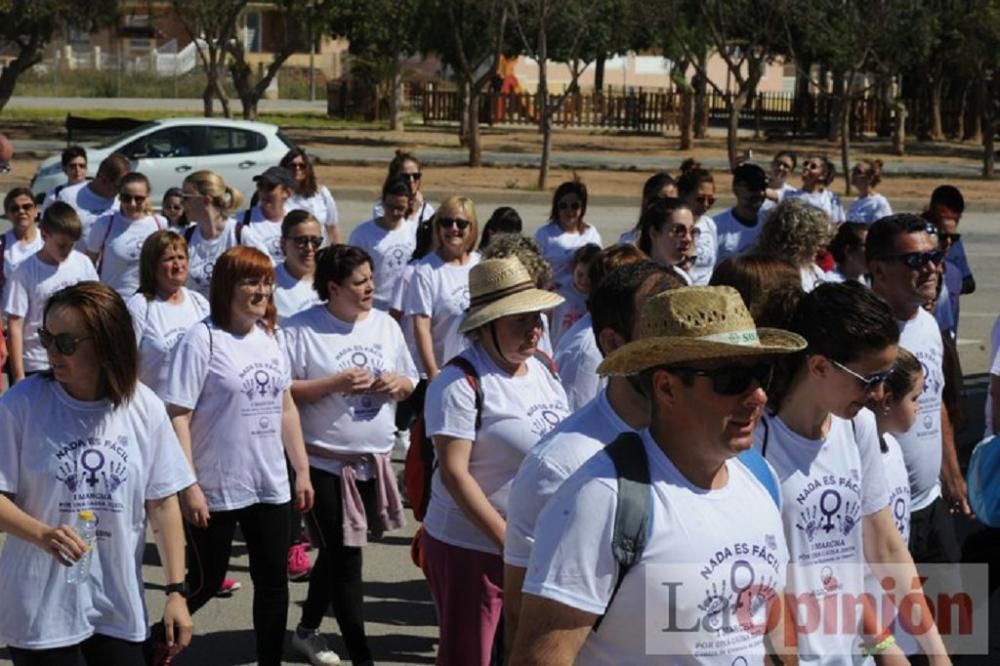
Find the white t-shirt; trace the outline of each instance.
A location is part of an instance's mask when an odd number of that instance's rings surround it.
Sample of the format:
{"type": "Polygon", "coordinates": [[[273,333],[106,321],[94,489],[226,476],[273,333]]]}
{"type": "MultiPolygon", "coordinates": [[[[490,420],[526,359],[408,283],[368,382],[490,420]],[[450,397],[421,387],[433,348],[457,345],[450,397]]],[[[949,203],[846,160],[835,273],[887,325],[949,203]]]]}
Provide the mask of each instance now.
{"type": "MultiPolygon", "coordinates": [[[[418,224],[432,217],[435,212],[435,206],[425,201],[416,209],[411,216],[406,221],[418,224]]],[[[383,202],[377,201],[373,206],[371,218],[374,219],[384,216],[383,202]]]]}
{"type": "Polygon", "coordinates": [[[889,433],[884,433],[882,437],[888,449],[882,456],[889,492],[889,505],[896,526],[904,541],[908,543],[910,535],[911,498],[908,474],[900,445],[894,436],[889,433]]]}
{"type": "Polygon", "coordinates": [[[98,520],[96,549],[90,565],[91,583],[76,585],[65,583],[66,571],[50,554],[13,535],[7,535],[0,561],[0,586],[6,598],[0,606],[0,642],[35,651],[78,644],[95,633],[133,642],[146,640],[148,622],[143,593],[142,570],[146,531],[145,501],[166,498],[195,482],[161,400],[146,386],[139,384],[131,401],[114,410],[107,401],[85,402],[71,398],[57,381],[35,375],[8,390],[0,403],[0,491],[13,494],[16,506],[48,525],[75,524],[79,510],[93,510],[98,520]]]}
{"type": "Polygon", "coordinates": [[[291,275],[284,262],[275,267],[275,284],[274,299],[277,310],[279,324],[283,324],[290,317],[320,302],[318,295],[314,288],[313,279],[309,277],[300,280],[291,275]]]}
{"type": "Polygon", "coordinates": [[[548,434],[531,450],[520,465],[511,488],[507,514],[504,551],[504,563],[523,568],[528,566],[538,517],[545,505],[563,483],[591,457],[613,441],[620,433],[632,430],[613,409],[608,400],[606,391],[602,390],[595,399],[576,411],[548,434]]]}
{"type": "Polygon", "coordinates": [[[740,619],[763,623],[767,601],[783,588],[788,559],[780,513],[768,491],[741,462],[727,460],[728,479],[724,488],[708,490],[694,486],[682,475],[645,430],[641,437],[649,462],[652,507],[648,541],[637,563],[631,568],[609,606],[618,570],[611,548],[618,495],[615,466],[605,452],[598,452],[563,484],[541,512],[535,528],[535,541],[522,590],[592,614],[605,614],[599,631],[589,633],[575,663],[581,666],[623,664],[637,665],[682,664],[760,664],[764,653],[762,635],[742,629],[740,619]],[[757,585],[762,595],[749,599],[741,592],[757,585]],[[665,631],[672,621],[675,628],[703,627],[701,631],[665,631]]]}
{"type": "MultiPolygon", "coordinates": [[[[256,206],[251,209],[251,214],[248,223],[243,226],[241,232],[241,244],[257,248],[269,256],[275,266],[284,262],[285,257],[281,241],[282,220],[272,221],[265,218],[260,206],[256,206]]],[[[245,218],[245,211],[241,211],[236,217],[241,223],[245,218]]],[[[291,211],[286,202],[285,213],[291,211]]]]}
{"type": "Polygon", "coordinates": [[[846,220],[853,222],[859,222],[870,224],[883,217],[894,214],[888,200],[881,194],[875,193],[864,197],[859,197],[853,201],[847,213],[846,220]]]}
{"type": "Polygon", "coordinates": [[[695,245],[697,256],[694,264],[689,273],[692,283],[697,286],[707,286],[717,261],[718,244],[717,231],[715,221],[707,215],[703,215],[696,221],[696,227],[701,231],[695,245]]]}
{"type": "Polygon", "coordinates": [[[35,240],[28,242],[18,241],[14,234],[13,230],[9,230],[3,234],[4,249],[2,258],[4,283],[3,288],[3,299],[5,303],[9,289],[8,285],[17,269],[22,263],[42,249],[44,243],[40,232],[36,226],[35,240]]]}
{"type": "Polygon", "coordinates": [[[316,194],[310,197],[306,197],[299,194],[293,194],[286,203],[285,208],[290,211],[299,209],[309,211],[320,224],[325,235],[327,226],[337,226],[339,219],[337,205],[328,188],[324,186],[318,186],[316,194]]]}
{"type": "Polygon", "coordinates": [[[762,209],[758,211],[755,226],[745,226],[734,214],[731,207],[713,218],[716,229],[717,250],[715,259],[716,265],[730,256],[744,254],[756,244],[759,235],[767,216],[767,212],[762,209]]]}
{"type": "MultiPolygon", "coordinates": [[[[386,371],[407,377],[416,386],[418,377],[397,322],[386,313],[372,309],[365,319],[352,323],[337,319],[324,304],[318,304],[290,318],[283,327],[284,341],[293,379],[309,380],[323,378],[354,368],[365,368],[376,378],[386,371]]],[[[391,450],[394,440],[396,403],[385,394],[367,393],[352,395],[329,393],[318,401],[300,405],[299,410],[305,442],[338,453],[385,453],[391,450]]],[[[337,461],[310,455],[310,466],[336,474],[340,474],[341,466],[337,461]]]]}
{"type": "MultiPolygon", "coordinates": [[[[469,464],[469,472],[495,510],[506,516],[511,483],[523,458],[535,444],[569,414],[565,394],[557,378],[534,356],[527,361],[527,373],[522,376],[511,376],[499,368],[479,344],[462,353],[476,368],[483,397],[480,429],[476,429],[475,394],[462,369],[447,365],[428,387],[425,402],[426,431],[429,436],[444,435],[473,442],[469,464]]],[[[424,523],[425,530],[434,538],[454,546],[500,555],[500,550],[464,513],[448,492],[436,469],[432,481],[432,493],[424,523]]]]}
{"type": "Polygon", "coordinates": [[[918,413],[916,421],[908,432],[896,434],[909,474],[912,499],[911,511],[917,511],[930,505],[941,494],[940,481],[942,454],[941,412],[944,382],[943,363],[943,345],[940,331],[934,318],[922,308],[918,308],[916,318],[904,322],[896,321],[900,328],[899,345],[907,349],[917,357],[923,369],[924,379],[924,388],[918,400],[918,413]]]}
{"type": "Polygon", "coordinates": [[[196,291],[207,298],[209,295],[211,279],[215,263],[220,256],[227,250],[239,244],[236,235],[237,222],[232,217],[226,220],[222,231],[217,237],[211,240],[204,240],[199,227],[196,223],[188,244],[189,261],[188,259],[189,272],[187,287],[196,291]]]}
{"type": "Polygon", "coordinates": [[[597,396],[607,386],[607,379],[597,374],[597,367],[603,359],[593,331],[591,314],[587,313],[570,328],[561,338],[556,347],[554,359],[567,395],[571,410],[577,410],[597,396]]]}
{"type": "Polygon", "coordinates": [[[829,217],[831,224],[838,224],[845,221],[845,215],[838,195],[828,189],[820,190],[810,193],[800,189],[796,189],[786,194],[786,198],[802,198],[808,203],[824,211],[829,217]]]}
{"type": "Polygon", "coordinates": [[[426,378],[426,373],[422,359],[418,351],[413,326],[413,316],[405,313],[404,303],[418,262],[412,261],[405,267],[397,283],[390,308],[400,313],[399,324],[410,355],[421,378],[426,378]]]}
{"type": "Polygon", "coordinates": [[[22,355],[25,372],[45,371],[49,366],[47,354],[39,342],[38,328],[42,326],[45,305],[50,296],[61,289],[85,281],[97,281],[98,277],[92,261],[80,252],[73,250],[65,261],[57,265],[51,265],[42,261],[37,253],[19,266],[7,283],[4,310],[5,316],[13,315],[23,318],[23,344],[22,355]]]}
{"type": "Polygon", "coordinates": [[[170,353],[192,326],[209,315],[209,302],[200,294],[182,287],[183,300],[179,303],[168,302],[157,296],[150,302],[144,294],[138,293],[129,298],[126,304],[132,317],[140,359],[139,379],[154,390],[157,395],[163,395],[167,388],[170,363],[170,353]]]}
{"type": "Polygon", "coordinates": [[[469,306],[470,298],[468,275],[472,267],[478,263],[479,255],[473,252],[464,265],[446,264],[437,253],[431,253],[417,263],[405,300],[403,312],[408,316],[425,315],[430,318],[434,355],[439,367],[456,355],[470,346],[467,337],[457,331],[469,306]]]}
{"type": "Polygon", "coordinates": [[[290,382],[287,360],[276,338],[257,325],[245,336],[237,336],[217,327],[209,318],[189,330],[173,352],[164,402],[193,410],[190,424],[193,461],[199,484],[206,497],[210,511],[233,510],[259,503],[282,504],[290,501],[290,489],[282,440],[283,399],[290,382]]]}
{"type": "MultiPolygon", "coordinates": [[[[888,483],[880,452],[874,415],[865,408],[852,421],[833,416],[826,437],[820,440],[808,439],[794,432],[778,417],[765,417],[754,432],[754,446],[774,468],[780,480],[785,534],[794,567],[789,578],[791,593],[815,598],[819,608],[825,607],[823,599],[830,595],[861,594],[865,591],[864,574],[866,569],[863,548],[862,519],[887,507],[889,499],[888,483]]],[[[858,633],[842,626],[838,620],[836,632],[810,631],[798,636],[799,653],[804,656],[823,657],[824,662],[849,665],[859,642],[858,633]]]]}
{"type": "Polygon", "coordinates": [[[557,292],[566,300],[552,311],[551,330],[551,343],[558,346],[559,340],[575,323],[587,313],[587,294],[578,290],[574,284],[570,283],[557,292]]]}
{"type": "MultiPolygon", "coordinates": [[[[989,371],[990,376],[1000,376],[1000,316],[995,321],[991,330],[991,365],[989,371]]],[[[987,394],[985,404],[985,428],[984,437],[991,437],[994,433],[992,422],[992,388],[988,385],[987,394]]]]}
{"type": "Polygon", "coordinates": [[[75,245],[75,249],[82,252],[86,251],[90,228],[99,217],[118,210],[120,205],[117,196],[106,198],[99,196],[89,187],[90,181],[81,183],[63,188],[55,199],[68,204],[75,209],[80,219],[82,227],[82,234],[80,239],[75,245]]]}
{"type": "Polygon", "coordinates": [[[573,271],[572,261],[573,255],[578,248],[591,243],[603,246],[601,238],[595,226],[589,225],[580,233],[571,233],[563,231],[557,222],[549,221],[538,229],[534,235],[534,239],[538,244],[542,255],[551,265],[553,272],[554,289],[558,290],[567,285],[572,285],[573,271]]]}
{"type": "Polygon", "coordinates": [[[165,219],[155,215],[147,216],[134,221],[124,217],[119,211],[97,219],[90,229],[87,239],[87,250],[92,254],[101,253],[99,273],[101,280],[116,290],[126,300],[135,293],[139,285],[139,262],[143,244],[146,239],[158,230],[167,228],[167,223],[165,219]]]}
{"type": "Polygon", "coordinates": [[[804,292],[810,292],[825,281],[827,273],[821,269],[816,263],[811,263],[805,266],[800,266],[800,277],[802,288],[804,292]]]}
{"type": "Polygon", "coordinates": [[[418,222],[405,220],[401,221],[395,229],[389,230],[382,227],[373,219],[361,224],[351,233],[348,243],[362,248],[372,257],[375,288],[374,301],[377,308],[386,311],[390,308],[394,290],[416,247],[416,235],[418,222]]]}

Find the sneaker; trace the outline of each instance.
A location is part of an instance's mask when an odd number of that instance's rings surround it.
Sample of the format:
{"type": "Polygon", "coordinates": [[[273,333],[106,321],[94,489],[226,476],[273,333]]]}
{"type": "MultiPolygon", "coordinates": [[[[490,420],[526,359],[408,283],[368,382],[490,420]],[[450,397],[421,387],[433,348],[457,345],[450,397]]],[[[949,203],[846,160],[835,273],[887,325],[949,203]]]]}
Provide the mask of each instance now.
{"type": "Polygon", "coordinates": [[[299,627],[293,632],[291,644],[294,649],[300,653],[308,657],[310,663],[314,666],[332,666],[342,663],[336,652],[330,649],[325,640],[318,630],[310,630],[299,627]]]}
{"type": "Polygon", "coordinates": [[[287,570],[289,580],[297,582],[308,580],[312,565],[304,544],[297,544],[290,547],[288,553],[288,561],[287,570]]]}
{"type": "Polygon", "coordinates": [[[242,586],[240,582],[236,580],[226,578],[222,583],[219,590],[217,591],[216,596],[226,598],[231,596],[235,591],[240,590],[242,586]]]}

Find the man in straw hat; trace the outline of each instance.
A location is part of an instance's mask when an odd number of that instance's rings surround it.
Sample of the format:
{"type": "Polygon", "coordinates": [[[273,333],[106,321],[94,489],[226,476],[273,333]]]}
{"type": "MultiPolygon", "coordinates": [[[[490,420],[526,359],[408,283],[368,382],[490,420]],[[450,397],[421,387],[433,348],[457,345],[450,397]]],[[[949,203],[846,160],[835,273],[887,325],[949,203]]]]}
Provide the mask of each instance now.
{"type": "Polygon", "coordinates": [[[651,527],[636,563],[622,579],[615,551],[620,479],[608,449],[597,454],[565,482],[540,515],[523,591],[520,622],[512,664],[660,664],[666,655],[683,655],[693,662],[721,657],[759,663],[765,650],[761,631],[769,602],[783,585],[788,557],[775,490],[776,480],[768,467],[732,459],[751,448],[753,432],[765,406],[774,356],[804,349],[804,339],[787,331],[757,328],[737,292],[729,287],[694,287],[662,292],[644,304],[635,340],[610,353],[599,368],[600,374],[637,377],[651,404],[650,426],[635,437],[629,455],[646,458],[649,480],[647,518],[651,527]]]}

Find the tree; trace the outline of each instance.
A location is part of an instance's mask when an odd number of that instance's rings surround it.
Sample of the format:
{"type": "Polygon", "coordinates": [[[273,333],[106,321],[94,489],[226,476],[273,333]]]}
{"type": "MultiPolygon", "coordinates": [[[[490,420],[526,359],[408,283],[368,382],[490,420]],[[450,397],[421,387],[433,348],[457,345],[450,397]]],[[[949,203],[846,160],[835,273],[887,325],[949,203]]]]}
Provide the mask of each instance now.
{"type": "Polygon", "coordinates": [[[222,87],[222,81],[226,55],[229,49],[229,44],[235,40],[235,33],[238,20],[249,0],[171,0],[172,9],[194,44],[205,71],[206,83],[202,96],[204,116],[209,117],[214,116],[213,99],[218,98],[226,118],[231,115],[227,96],[222,87]]]}
{"type": "Polygon", "coordinates": [[[13,49],[15,56],[3,69],[0,79],[0,111],[4,108],[12,96],[19,77],[42,60],[44,50],[54,37],[68,28],[77,28],[90,31],[102,26],[113,26],[119,18],[120,8],[118,0],[95,0],[85,3],[74,2],[70,0],[0,0],[0,47],[6,52],[13,49]]]}

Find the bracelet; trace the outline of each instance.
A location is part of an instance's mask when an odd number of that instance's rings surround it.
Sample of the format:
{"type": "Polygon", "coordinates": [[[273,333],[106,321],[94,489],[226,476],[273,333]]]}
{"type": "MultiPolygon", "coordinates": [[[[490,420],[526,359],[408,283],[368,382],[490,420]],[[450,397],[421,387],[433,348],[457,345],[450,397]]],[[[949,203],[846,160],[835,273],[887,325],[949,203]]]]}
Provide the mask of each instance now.
{"type": "Polygon", "coordinates": [[[872,657],[883,652],[892,645],[896,644],[896,639],[894,635],[890,635],[874,645],[863,649],[863,655],[866,657],[872,657]]]}

